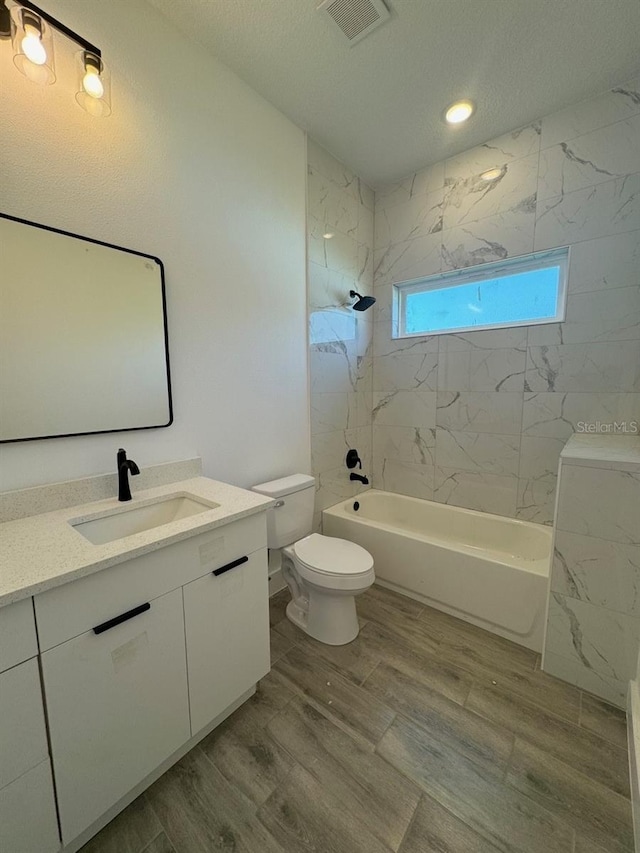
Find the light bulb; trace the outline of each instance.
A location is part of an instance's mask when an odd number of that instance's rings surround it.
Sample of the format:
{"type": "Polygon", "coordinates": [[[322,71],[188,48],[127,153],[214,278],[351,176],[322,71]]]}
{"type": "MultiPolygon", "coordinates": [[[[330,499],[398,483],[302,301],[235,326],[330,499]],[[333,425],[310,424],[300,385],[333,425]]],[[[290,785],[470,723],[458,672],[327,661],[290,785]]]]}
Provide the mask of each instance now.
{"type": "Polygon", "coordinates": [[[111,114],[110,95],[110,75],[101,58],[99,51],[82,50],[77,54],[78,82],[78,89],[76,93],[76,101],[90,115],[98,117],[105,117],[111,114]]]}
{"type": "Polygon", "coordinates": [[[40,35],[34,28],[27,26],[25,29],[26,34],[21,43],[21,49],[24,54],[30,61],[36,65],[44,65],[47,60],[47,55],[45,47],[42,43],[40,35]]]}
{"type": "Polygon", "coordinates": [[[453,103],[447,110],[445,114],[445,119],[448,124],[458,124],[464,122],[470,117],[474,110],[473,104],[468,100],[453,103]]]}
{"type": "Polygon", "coordinates": [[[50,28],[45,23],[37,14],[28,9],[16,4],[11,10],[11,22],[13,53],[14,64],[23,75],[36,84],[47,85],[55,82],[54,53],[54,45],[50,28]]]}
{"type": "Polygon", "coordinates": [[[99,99],[103,97],[104,93],[104,87],[99,75],[95,69],[89,68],[83,78],[82,82],[82,86],[85,92],[92,98],[99,99]]]}

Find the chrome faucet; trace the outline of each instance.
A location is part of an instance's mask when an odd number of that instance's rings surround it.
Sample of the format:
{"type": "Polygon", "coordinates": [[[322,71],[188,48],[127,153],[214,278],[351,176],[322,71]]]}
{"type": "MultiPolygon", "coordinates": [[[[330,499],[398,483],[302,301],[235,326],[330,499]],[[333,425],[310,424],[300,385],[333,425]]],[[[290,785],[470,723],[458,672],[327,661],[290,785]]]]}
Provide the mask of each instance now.
{"type": "Polygon", "coordinates": [[[128,501],[132,499],[128,475],[130,471],[133,476],[141,473],[136,463],[132,460],[127,459],[126,450],[121,447],[117,453],[118,492],[118,501],[128,501]]]}

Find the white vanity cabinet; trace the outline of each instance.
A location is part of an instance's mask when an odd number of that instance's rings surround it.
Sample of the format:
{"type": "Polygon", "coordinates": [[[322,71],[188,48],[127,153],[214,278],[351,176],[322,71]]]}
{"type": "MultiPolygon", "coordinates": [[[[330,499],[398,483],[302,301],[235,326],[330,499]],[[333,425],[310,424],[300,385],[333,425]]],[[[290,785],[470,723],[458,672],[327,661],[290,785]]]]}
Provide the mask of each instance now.
{"type": "Polygon", "coordinates": [[[52,757],[63,843],[75,851],[79,836],[85,841],[107,812],[123,806],[164,767],[197,742],[220,716],[269,671],[268,581],[265,513],[259,513],[116,565],[34,597],[52,757]]]}
{"type": "Polygon", "coordinates": [[[268,673],[270,666],[269,632],[268,599],[268,576],[266,548],[240,556],[205,576],[184,586],[184,600],[192,734],[196,734],[268,673]]]}
{"type": "Polygon", "coordinates": [[[48,748],[37,654],[37,645],[32,602],[31,598],[0,608],[0,850],[12,853],[55,853],[60,847],[48,748]]]}

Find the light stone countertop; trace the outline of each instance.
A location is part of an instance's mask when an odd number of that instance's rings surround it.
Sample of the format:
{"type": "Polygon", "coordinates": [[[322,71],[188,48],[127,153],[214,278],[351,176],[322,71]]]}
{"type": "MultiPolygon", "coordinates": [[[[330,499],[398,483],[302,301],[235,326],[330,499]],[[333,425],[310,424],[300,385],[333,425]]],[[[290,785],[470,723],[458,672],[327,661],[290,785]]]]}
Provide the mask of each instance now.
{"type": "Polygon", "coordinates": [[[0,607],[88,575],[130,559],[211,530],[233,521],[264,511],[275,503],[270,498],[218,481],[203,477],[196,477],[141,491],[135,492],[131,502],[121,503],[115,497],[32,516],[0,524],[0,607]],[[132,509],[153,503],[159,498],[174,495],[189,495],[221,506],[104,544],[93,545],[69,524],[98,516],[107,516],[126,509],[132,509]]]}
{"type": "Polygon", "coordinates": [[[631,471],[640,471],[640,435],[619,435],[599,434],[595,435],[573,434],[561,452],[563,464],[631,471]]]}

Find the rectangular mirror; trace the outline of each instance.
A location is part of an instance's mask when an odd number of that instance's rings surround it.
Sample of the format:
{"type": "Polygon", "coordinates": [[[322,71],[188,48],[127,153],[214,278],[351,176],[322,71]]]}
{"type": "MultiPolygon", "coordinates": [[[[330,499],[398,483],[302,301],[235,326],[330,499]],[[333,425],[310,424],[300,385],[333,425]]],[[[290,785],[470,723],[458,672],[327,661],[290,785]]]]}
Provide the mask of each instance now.
{"type": "Polygon", "coordinates": [[[163,266],[158,258],[0,214],[0,442],[6,442],[170,426],[172,415],[163,266]]]}

